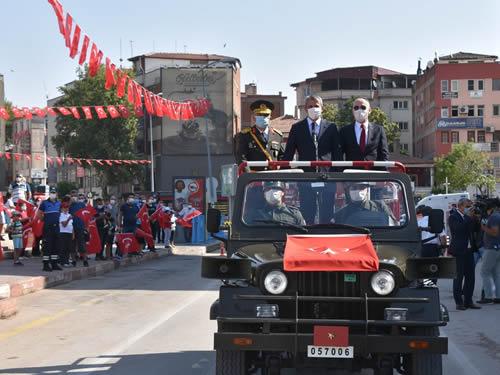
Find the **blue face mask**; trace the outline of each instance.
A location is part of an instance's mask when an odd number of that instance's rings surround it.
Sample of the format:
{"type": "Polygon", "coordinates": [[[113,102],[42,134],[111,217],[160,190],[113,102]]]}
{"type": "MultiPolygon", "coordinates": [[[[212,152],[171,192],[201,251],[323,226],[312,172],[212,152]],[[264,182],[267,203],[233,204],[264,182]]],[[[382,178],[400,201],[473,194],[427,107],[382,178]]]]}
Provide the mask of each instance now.
{"type": "Polygon", "coordinates": [[[270,116],[255,116],[255,122],[256,126],[260,129],[264,129],[268,127],[270,122],[270,116]]]}

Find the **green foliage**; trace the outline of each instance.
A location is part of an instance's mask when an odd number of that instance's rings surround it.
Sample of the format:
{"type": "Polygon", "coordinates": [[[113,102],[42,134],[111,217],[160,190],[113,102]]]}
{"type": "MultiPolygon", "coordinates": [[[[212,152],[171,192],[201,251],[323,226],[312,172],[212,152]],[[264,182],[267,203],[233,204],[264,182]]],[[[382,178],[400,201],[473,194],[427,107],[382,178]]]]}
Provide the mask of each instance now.
{"type": "Polygon", "coordinates": [[[12,104],[10,101],[6,100],[4,106],[6,110],[9,114],[10,116],[8,120],[6,120],[5,125],[5,144],[12,144],[13,142],[13,124],[14,116],[12,112],[12,104]]]}
{"type": "Polygon", "coordinates": [[[330,104],[326,103],[323,107],[322,112],[322,117],[327,120],[331,122],[336,122],[337,117],[338,113],[338,109],[337,106],[330,104]]]}
{"type": "Polygon", "coordinates": [[[379,108],[372,108],[371,112],[369,116],[369,121],[377,124],[383,126],[387,137],[388,144],[391,144],[400,137],[400,132],[399,125],[395,122],[390,121],[386,114],[379,108]]]}
{"type": "Polygon", "coordinates": [[[75,184],[71,182],[65,181],[61,181],[57,183],[57,188],[58,196],[61,198],[68,194],[73,190],[79,189],[77,188],[79,187],[75,184]]]}
{"type": "MultiPolygon", "coordinates": [[[[52,140],[59,153],[67,156],[98,159],[136,159],[135,142],[138,130],[138,121],[136,117],[132,116],[126,119],[121,118],[113,119],[109,118],[105,119],[79,120],[69,116],[58,116],[57,121],[57,135],[52,140]]],[[[133,109],[125,98],[118,98],[114,89],[105,91],[105,73],[102,66],[97,75],[92,78],[88,77],[87,70],[78,69],[78,79],[68,86],[61,89],[63,96],[57,105],[67,107],[93,105],[126,105],[132,114],[133,109]]],[[[98,170],[102,177],[104,185],[113,185],[129,181],[136,177],[140,177],[143,173],[143,167],[122,165],[118,167],[101,166],[98,170]]]]}
{"type": "Polygon", "coordinates": [[[449,191],[464,191],[470,186],[474,186],[479,190],[481,194],[486,194],[487,191],[494,191],[496,182],[494,176],[489,175],[487,171],[493,169],[487,153],[473,150],[472,144],[459,144],[454,146],[450,153],[435,160],[435,169],[436,185],[440,186],[445,183],[447,176],[449,184],[449,191]]]}
{"type": "Polygon", "coordinates": [[[351,97],[351,98],[345,101],[343,105],[338,109],[337,116],[335,123],[338,125],[336,126],[342,127],[346,125],[352,124],[354,120],[353,116],[352,111],[353,104],[356,98],[355,97],[351,97]]]}

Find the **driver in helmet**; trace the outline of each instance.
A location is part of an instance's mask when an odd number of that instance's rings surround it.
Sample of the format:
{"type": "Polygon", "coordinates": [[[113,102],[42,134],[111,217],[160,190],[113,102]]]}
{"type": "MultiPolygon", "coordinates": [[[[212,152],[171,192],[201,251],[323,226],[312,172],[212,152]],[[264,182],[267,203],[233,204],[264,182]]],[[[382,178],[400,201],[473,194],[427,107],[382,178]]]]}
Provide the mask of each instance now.
{"type": "Polygon", "coordinates": [[[389,208],[384,202],[371,200],[370,193],[370,186],[375,186],[375,182],[356,182],[346,186],[346,197],[347,205],[335,213],[332,221],[336,223],[354,225],[368,225],[368,222],[363,222],[363,212],[380,212],[379,220],[376,224],[381,226],[394,225],[395,221],[394,216],[389,208]]]}
{"type": "Polygon", "coordinates": [[[270,182],[265,182],[263,188],[263,192],[265,203],[264,207],[256,210],[249,221],[253,223],[258,223],[259,220],[270,220],[297,225],[306,225],[305,221],[299,209],[291,205],[287,205],[282,201],[285,194],[285,186],[283,182],[275,181],[270,182]]]}

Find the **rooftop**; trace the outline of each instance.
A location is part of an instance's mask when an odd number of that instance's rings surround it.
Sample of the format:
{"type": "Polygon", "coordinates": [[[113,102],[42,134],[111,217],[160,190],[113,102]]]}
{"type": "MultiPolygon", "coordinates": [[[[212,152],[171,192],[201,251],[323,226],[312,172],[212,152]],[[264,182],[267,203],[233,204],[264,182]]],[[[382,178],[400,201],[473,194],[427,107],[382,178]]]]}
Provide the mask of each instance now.
{"type": "Polygon", "coordinates": [[[141,58],[155,58],[162,59],[179,60],[202,61],[214,61],[218,60],[231,59],[239,61],[239,59],[233,57],[215,54],[206,54],[184,53],[180,53],[158,52],[152,52],[154,53],[149,53],[135,56],[128,59],[128,60],[133,62],[141,58]]]}
{"type": "Polygon", "coordinates": [[[439,60],[487,60],[494,59],[494,60],[498,59],[498,56],[473,53],[469,52],[459,52],[439,57],[439,60]]]}
{"type": "Polygon", "coordinates": [[[280,131],[285,134],[289,133],[292,125],[298,121],[300,120],[291,115],[286,115],[275,118],[270,121],[270,126],[275,129],[280,131]]]}

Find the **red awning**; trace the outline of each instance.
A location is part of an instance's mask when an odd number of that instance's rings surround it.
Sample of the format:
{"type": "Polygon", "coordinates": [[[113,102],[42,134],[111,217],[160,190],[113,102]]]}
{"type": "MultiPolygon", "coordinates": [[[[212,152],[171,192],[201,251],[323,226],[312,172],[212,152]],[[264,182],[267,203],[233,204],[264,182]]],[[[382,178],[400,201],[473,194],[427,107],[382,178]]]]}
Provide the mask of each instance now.
{"type": "Polygon", "coordinates": [[[284,271],[377,271],[379,267],[379,260],[369,235],[361,234],[352,234],[350,235],[288,235],[285,248],[284,261],[284,271]]]}

